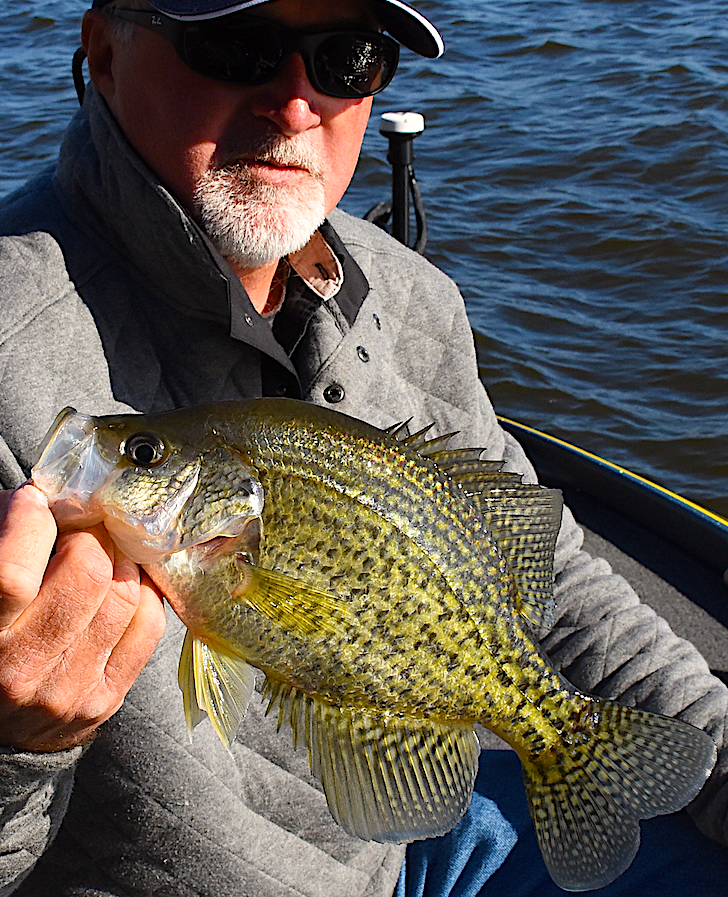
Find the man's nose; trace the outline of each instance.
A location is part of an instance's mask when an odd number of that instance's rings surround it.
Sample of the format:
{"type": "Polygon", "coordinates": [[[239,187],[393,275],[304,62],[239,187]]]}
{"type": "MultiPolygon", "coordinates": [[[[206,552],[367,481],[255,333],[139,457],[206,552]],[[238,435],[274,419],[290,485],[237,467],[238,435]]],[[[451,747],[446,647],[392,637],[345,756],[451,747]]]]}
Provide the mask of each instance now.
{"type": "Polygon", "coordinates": [[[276,124],[282,134],[286,136],[293,136],[318,125],[322,119],[322,107],[326,99],[314,89],[308,78],[302,57],[297,52],[289,57],[284,66],[274,79],[260,87],[256,97],[252,104],[252,111],[255,116],[267,118],[276,124]]]}

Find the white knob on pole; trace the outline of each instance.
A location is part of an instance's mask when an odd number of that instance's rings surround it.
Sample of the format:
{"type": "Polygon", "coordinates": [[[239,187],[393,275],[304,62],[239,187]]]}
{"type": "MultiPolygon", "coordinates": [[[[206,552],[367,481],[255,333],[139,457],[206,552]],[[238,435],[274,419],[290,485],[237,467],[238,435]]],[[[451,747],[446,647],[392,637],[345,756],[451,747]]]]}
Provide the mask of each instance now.
{"type": "Polygon", "coordinates": [[[381,114],[380,127],[380,133],[385,134],[391,133],[416,135],[425,130],[425,121],[423,115],[413,112],[389,112],[381,114]]]}

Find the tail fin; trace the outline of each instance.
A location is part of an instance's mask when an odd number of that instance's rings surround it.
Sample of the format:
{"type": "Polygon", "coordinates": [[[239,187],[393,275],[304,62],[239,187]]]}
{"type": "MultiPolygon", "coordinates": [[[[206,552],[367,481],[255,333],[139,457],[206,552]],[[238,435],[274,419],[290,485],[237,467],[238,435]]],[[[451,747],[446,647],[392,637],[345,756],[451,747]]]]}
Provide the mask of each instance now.
{"type": "Polygon", "coordinates": [[[677,811],[695,797],[715,764],[716,748],[709,735],[683,722],[596,699],[586,715],[579,715],[587,721],[576,734],[564,731],[565,752],[546,767],[524,763],[524,778],[539,845],[549,872],[557,885],[568,891],[585,891],[606,886],[628,868],[637,853],[640,839],[639,820],[677,811]]]}

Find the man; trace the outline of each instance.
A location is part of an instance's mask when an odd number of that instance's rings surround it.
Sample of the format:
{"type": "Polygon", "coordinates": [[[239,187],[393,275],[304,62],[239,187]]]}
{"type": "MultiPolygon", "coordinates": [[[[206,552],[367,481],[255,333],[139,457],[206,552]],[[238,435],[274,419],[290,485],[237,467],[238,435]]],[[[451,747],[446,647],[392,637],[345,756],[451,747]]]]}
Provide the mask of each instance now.
{"type": "MultiPolygon", "coordinates": [[[[81,30],[92,82],[64,141],[58,164],[5,202],[1,215],[0,289],[3,308],[0,473],[4,485],[0,556],[0,895],[390,895],[399,876],[404,847],[358,842],[334,824],[306,763],[254,702],[230,758],[204,723],[188,742],[175,677],[183,629],[146,576],[113,546],[103,528],[59,537],[41,493],[24,483],[41,437],[64,404],[98,414],[130,410],[150,412],[202,402],[258,395],[290,395],[337,408],[381,427],[411,416],[414,427],[432,422],[533,477],[521,449],[500,429],[478,378],[467,318],[458,291],[445,276],[371,226],[335,210],[354,169],[374,93],[388,83],[396,65],[396,40],[425,56],[437,57],[443,46],[434,26],[399,0],[243,0],[161,0],[152,4],[96,1],[81,30]]],[[[544,644],[578,687],[632,700],[703,727],[724,747],[728,695],[692,647],[678,639],[605,565],[580,552],[580,532],[567,511],[556,556],[558,621],[544,644]]],[[[724,758],[694,807],[698,822],[711,836],[727,840],[724,758]]],[[[502,861],[512,841],[492,852],[502,861]]]]}

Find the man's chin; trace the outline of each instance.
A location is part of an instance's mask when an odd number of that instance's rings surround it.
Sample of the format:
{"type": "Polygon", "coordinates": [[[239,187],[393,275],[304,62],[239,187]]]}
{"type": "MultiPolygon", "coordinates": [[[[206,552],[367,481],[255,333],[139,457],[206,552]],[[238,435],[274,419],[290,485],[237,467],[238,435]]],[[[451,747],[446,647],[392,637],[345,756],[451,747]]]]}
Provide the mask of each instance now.
{"type": "Polygon", "coordinates": [[[298,251],[306,245],[324,219],[326,215],[307,216],[309,220],[295,219],[290,215],[286,221],[280,221],[280,210],[275,215],[279,220],[272,222],[268,220],[256,226],[248,221],[245,227],[230,227],[222,234],[209,234],[213,243],[221,253],[234,267],[252,270],[276,263],[282,258],[298,251]]]}
{"type": "Polygon", "coordinates": [[[218,250],[237,268],[254,269],[266,266],[302,248],[308,241],[325,218],[326,208],[323,184],[314,180],[304,188],[299,184],[295,189],[268,186],[261,188],[248,184],[246,189],[242,178],[218,177],[200,185],[195,198],[196,217],[218,250]]]}

